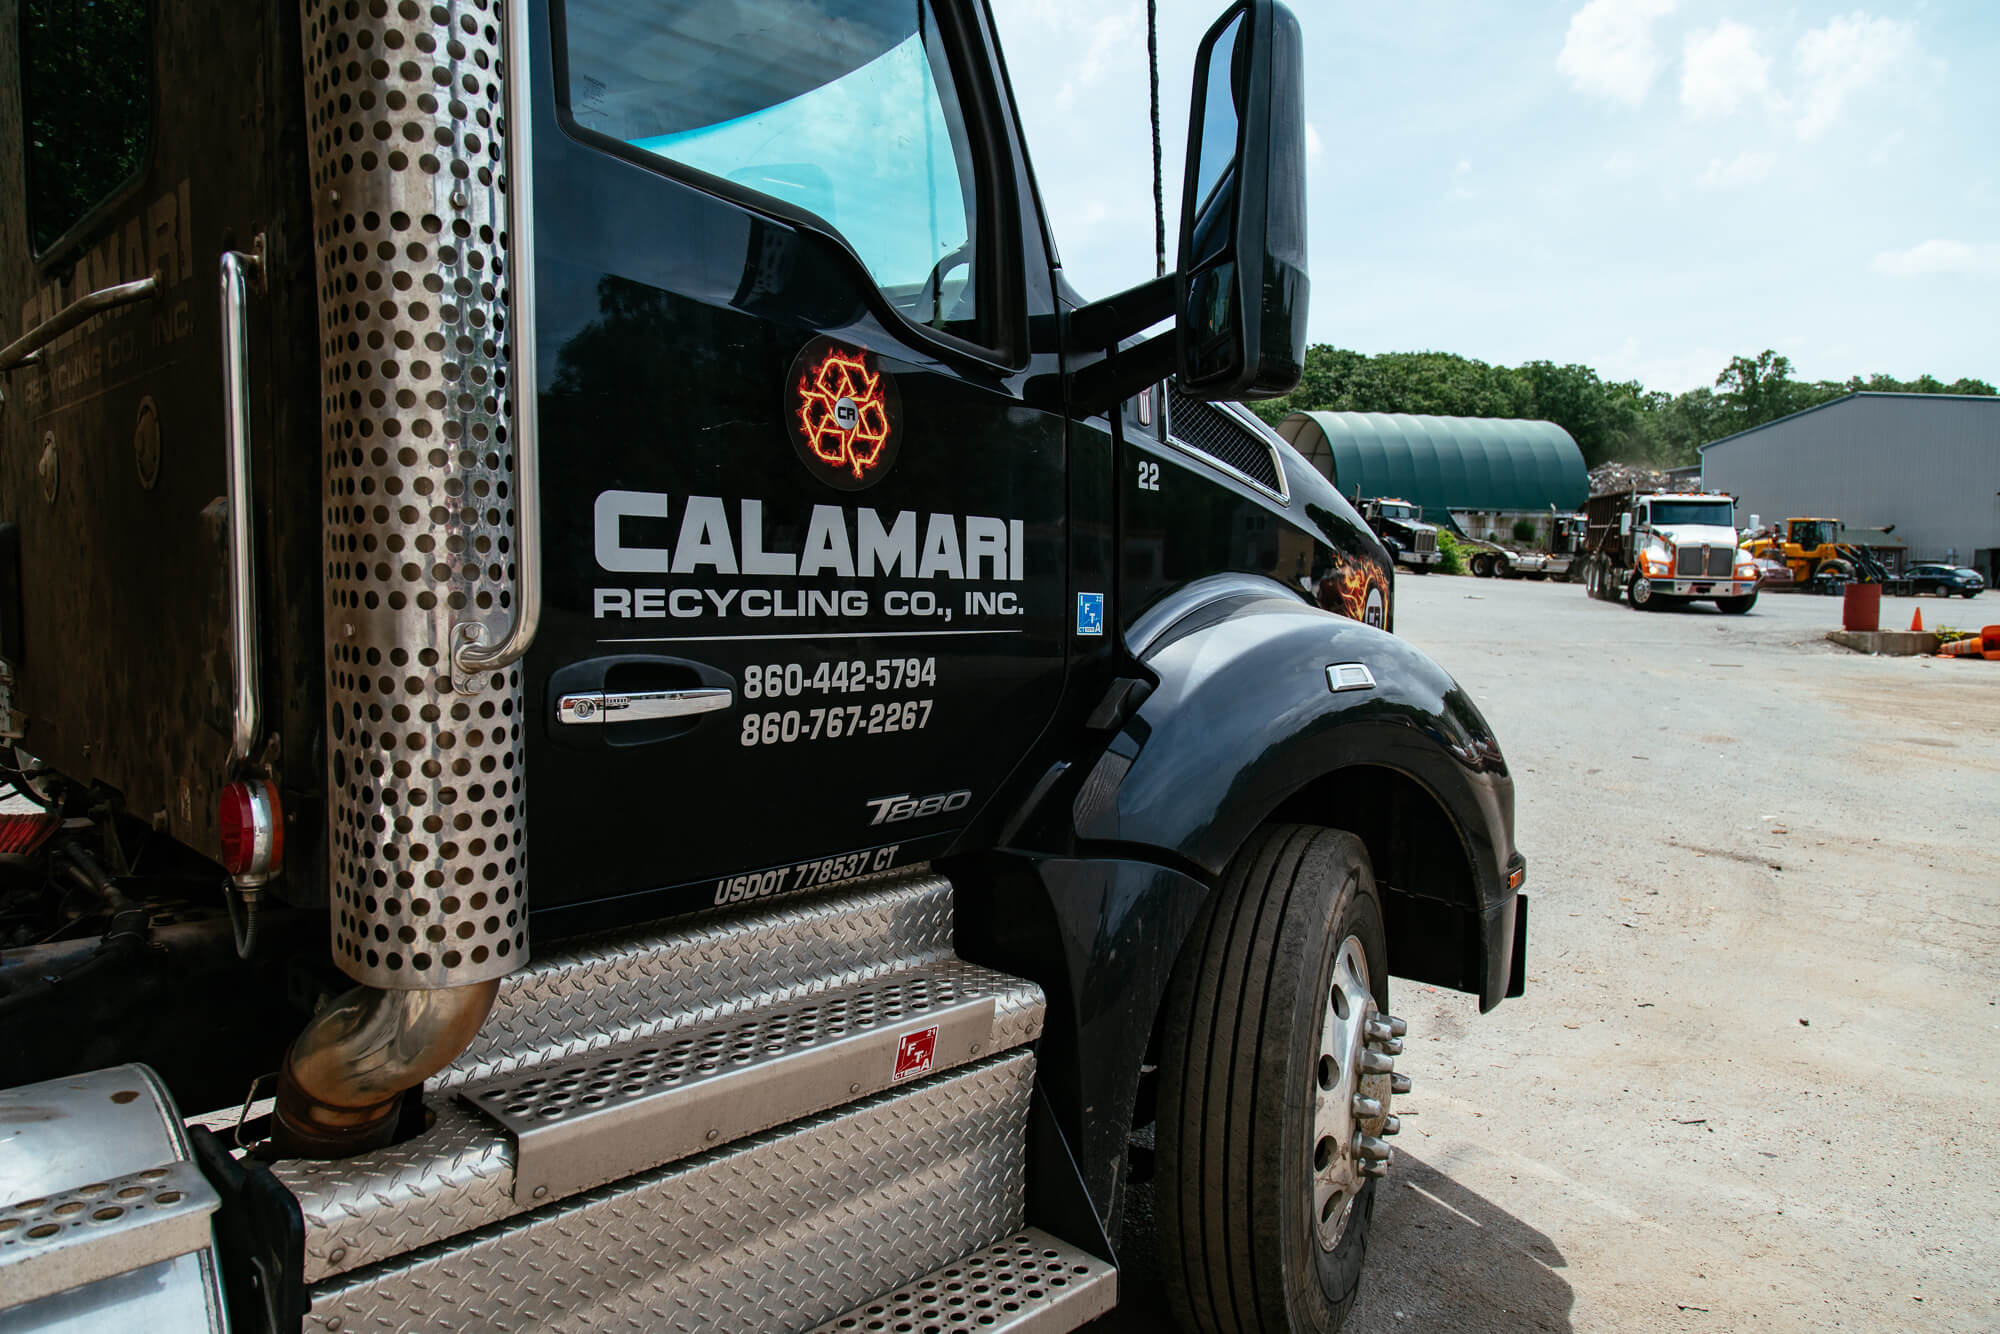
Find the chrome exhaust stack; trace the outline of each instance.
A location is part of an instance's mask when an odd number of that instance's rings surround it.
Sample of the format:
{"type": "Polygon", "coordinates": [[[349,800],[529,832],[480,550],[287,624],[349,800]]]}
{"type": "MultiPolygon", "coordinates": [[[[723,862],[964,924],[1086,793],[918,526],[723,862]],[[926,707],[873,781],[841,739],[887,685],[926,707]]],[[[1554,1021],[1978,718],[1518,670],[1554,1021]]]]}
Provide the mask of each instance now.
{"type": "Polygon", "coordinates": [[[335,961],[360,986],[319,1014],[292,1046],[281,1075],[276,1146],[287,1154],[340,1158],[388,1139],[401,1093],[452,1062],[479,1031],[502,978],[527,962],[521,673],[517,664],[534,635],[540,606],[529,231],[526,0],[464,0],[403,6],[302,0],[322,374],[328,818],[332,944],[335,961]]]}

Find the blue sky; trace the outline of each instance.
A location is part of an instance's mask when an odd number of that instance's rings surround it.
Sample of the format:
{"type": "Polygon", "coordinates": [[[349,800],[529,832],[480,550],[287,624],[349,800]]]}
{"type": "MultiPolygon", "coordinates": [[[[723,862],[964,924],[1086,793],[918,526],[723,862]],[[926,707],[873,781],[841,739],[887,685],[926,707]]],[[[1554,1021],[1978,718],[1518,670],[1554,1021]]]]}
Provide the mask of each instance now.
{"type": "MultiPolygon", "coordinates": [[[[1711,382],[1731,355],[1776,347],[1805,379],[1881,373],[2000,379],[2000,1],[1784,5],[1745,0],[1398,1],[1392,4],[1291,0],[1307,38],[1313,339],[1373,352],[1437,348],[1504,364],[1543,357],[1675,392],[1711,382]]],[[[992,0],[1046,204],[1071,282],[1096,297],[1153,274],[1144,0],[992,0]]],[[[1160,0],[1161,83],[1171,232],[1194,47],[1223,0],[1160,0]]]]}

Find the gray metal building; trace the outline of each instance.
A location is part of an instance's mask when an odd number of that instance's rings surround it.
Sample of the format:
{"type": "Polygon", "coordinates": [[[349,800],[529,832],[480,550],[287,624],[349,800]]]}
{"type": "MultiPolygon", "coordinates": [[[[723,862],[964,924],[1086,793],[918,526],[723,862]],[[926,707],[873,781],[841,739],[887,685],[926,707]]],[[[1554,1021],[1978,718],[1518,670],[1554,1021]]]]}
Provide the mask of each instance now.
{"type": "Polygon", "coordinates": [[[1837,518],[1850,527],[1893,527],[1914,560],[1951,560],[1980,569],[1992,584],[2000,571],[2000,397],[1859,392],[1702,446],[1704,485],[1739,497],[1738,524],[1757,514],[1766,523],[1794,516],[1837,518]]]}

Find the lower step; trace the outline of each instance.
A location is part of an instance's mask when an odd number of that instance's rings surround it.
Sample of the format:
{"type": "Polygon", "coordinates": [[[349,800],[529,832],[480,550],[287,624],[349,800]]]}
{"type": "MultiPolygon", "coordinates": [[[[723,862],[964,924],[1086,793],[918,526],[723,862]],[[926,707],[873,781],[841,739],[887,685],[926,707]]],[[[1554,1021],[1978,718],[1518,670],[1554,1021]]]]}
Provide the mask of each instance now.
{"type": "Polygon", "coordinates": [[[1111,1265],[1039,1230],[1027,1229],[817,1328],[811,1334],[962,1334],[1065,1334],[1111,1311],[1117,1300],[1116,1270],[1111,1265]]]}
{"type": "Polygon", "coordinates": [[[616,1329],[762,1334],[807,1330],[1020,1228],[1023,1213],[1025,1140],[1035,1058],[1017,1051],[945,1073],[345,1274],[312,1288],[307,1328],[337,1334],[377,1330],[538,1331],[616,1329]]]}

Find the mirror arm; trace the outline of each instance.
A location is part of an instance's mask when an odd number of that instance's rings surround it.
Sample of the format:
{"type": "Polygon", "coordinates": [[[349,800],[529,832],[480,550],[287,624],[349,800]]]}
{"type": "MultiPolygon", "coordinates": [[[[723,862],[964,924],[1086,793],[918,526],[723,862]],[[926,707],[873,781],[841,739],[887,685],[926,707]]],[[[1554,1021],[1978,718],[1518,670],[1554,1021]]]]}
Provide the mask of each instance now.
{"type": "Polygon", "coordinates": [[[1095,415],[1146,387],[1166,379],[1174,372],[1177,333],[1169,330],[1081,368],[1070,379],[1070,403],[1082,415],[1095,415]]]}
{"type": "Polygon", "coordinates": [[[1071,346],[1077,349],[1114,348],[1118,342],[1160,322],[1174,317],[1179,277],[1177,273],[1168,274],[1080,307],[1070,314],[1071,346]]]}

